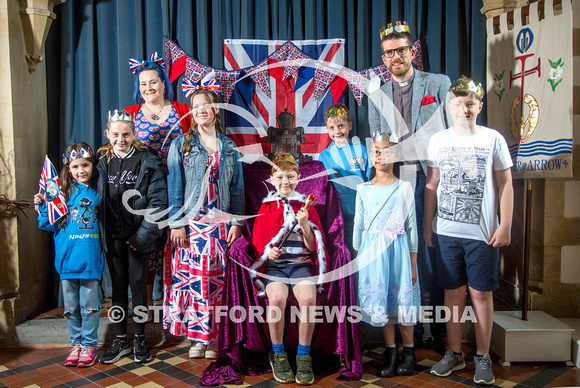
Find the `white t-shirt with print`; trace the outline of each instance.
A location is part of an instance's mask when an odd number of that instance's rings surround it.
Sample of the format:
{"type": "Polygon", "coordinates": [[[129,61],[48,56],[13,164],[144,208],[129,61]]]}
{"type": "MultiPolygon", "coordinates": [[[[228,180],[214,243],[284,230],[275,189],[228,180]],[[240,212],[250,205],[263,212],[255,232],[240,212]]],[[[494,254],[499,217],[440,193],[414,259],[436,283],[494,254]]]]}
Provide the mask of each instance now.
{"type": "Polygon", "coordinates": [[[435,233],[447,236],[477,240],[488,242],[499,225],[498,216],[498,200],[494,183],[494,171],[509,169],[513,164],[506,141],[500,133],[493,129],[482,126],[476,135],[461,136],[455,133],[452,128],[438,132],[431,137],[429,144],[427,166],[440,169],[440,181],[437,190],[437,214],[433,222],[433,229],[435,233]]]}

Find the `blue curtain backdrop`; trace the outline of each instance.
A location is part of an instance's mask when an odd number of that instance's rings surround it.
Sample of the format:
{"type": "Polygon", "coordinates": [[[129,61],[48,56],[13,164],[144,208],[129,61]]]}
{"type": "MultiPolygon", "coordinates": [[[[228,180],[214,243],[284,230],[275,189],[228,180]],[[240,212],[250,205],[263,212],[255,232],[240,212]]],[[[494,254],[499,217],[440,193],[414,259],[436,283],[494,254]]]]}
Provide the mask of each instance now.
{"type": "MultiPolygon", "coordinates": [[[[49,153],[55,157],[71,142],[84,141],[96,147],[104,143],[103,130],[108,110],[131,105],[135,81],[127,62],[129,57],[146,58],[155,50],[163,56],[163,34],[169,37],[200,62],[223,70],[223,39],[273,39],[288,40],[346,38],[345,65],[355,71],[381,64],[378,30],[390,21],[407,20],[413,39],[421,39],[425,71],[448,74],[452,80],[463,74],[483,80],[485,75],[485,18],[479,11],[482,5],[480,0],[225,0],[74,0],[55,7],[57,18],[53,23],[46,45],[49,129],[49,153]]],[[[347,103],[352,112],[355,135],[368,136],[367,99],[359,108],[347,87],[347,103]]],[[[186,102],[178,86],[173,85],[177,101],[186,102]]]]}

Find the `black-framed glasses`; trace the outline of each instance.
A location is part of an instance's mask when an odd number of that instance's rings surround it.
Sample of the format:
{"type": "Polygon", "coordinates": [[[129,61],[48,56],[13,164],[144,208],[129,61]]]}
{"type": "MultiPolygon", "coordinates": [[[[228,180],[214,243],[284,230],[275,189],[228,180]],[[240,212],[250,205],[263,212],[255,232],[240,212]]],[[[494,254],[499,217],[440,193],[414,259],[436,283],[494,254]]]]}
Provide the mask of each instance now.
{"type": "Polygon", "coordinates": [[[385,50],[382,53],[385,57],[390,58],[394,57],[396,51],[400,56],[406,55],[412,47],[407,45],[405,46],[401,46],[395,49],[391,49],[385,50]]]}
{"type": "Polygon", "coordinates": [[[393,150],[382,149],[378,150],[379,149],[375,150],[371,150],[370,153],[371,156],[377,157],[382,156],[380,157],[385,157],[393,155],[397,152],[393,150]]]}

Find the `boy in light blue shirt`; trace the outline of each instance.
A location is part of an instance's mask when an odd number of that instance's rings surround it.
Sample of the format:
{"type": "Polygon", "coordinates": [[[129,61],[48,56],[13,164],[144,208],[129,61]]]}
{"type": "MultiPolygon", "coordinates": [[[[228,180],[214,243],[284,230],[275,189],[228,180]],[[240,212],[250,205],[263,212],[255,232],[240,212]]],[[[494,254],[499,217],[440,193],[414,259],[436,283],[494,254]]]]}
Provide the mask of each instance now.
{"type": "Polygon", "coordinates": [[[357,137],[349,140],[349,134],[352,129],[352,123],[349,112],[346,106],[342,104],[334,104],[327,109],[325,115],[325,121],[329,136],[332,142],[327,148],[320,153],[319,160],[323,163],[327,170],[334,170],[334,172],[328,175],[338,193],[344,221],[344,231],[345,241],[352,255],[352,239],[357,185],[370,180],[371,169],[366,148],[357,137]]]}

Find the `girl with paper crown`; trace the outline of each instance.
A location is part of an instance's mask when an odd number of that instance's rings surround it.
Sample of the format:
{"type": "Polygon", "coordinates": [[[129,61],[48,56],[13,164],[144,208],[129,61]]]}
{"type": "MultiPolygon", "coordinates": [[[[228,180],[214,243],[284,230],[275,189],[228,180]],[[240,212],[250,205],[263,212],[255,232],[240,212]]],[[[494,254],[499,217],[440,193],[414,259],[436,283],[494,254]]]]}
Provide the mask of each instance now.
{"type": "Polygon", "coordinates": [[[98,296],[99,284],[104,266],[97,219],[98,207],[98,196],[94,182],[95,159],[91,147],[84,142],[70,144],[65,150],[63,157],[64,166],[60,174],[62,189],[69,213],[62,217],[60,221],[50,224],[43,194],[35,194],[34,199],[35,204],[39,205],[39,227],[44,230],[53,232],[55,247],[55,266],[60,277],[64,303],[64,316],[67,323],[72,347],[65,361],[66,366],[87,367],[93,365],[97,357],[98,329],[100,318],[100,304],[98,296]]]}
{"type": "Polygon", "coordinates": [[[100,197],[102,242],[107,254],[107,261],[113,286],[112,305],[120,314],[121,318],[115,324],[116,337],[108,350],[101,358],[103,364],[115,363],[124,355],[134,353],[134,361],[140,363],[152,360],[144,338],[146,315],[148,310],[146,282],[149,258],[152,252],[159,250],[164,244],[166,239],[159,212],[167,208],[167,192],[165,175],[161,169],[161,160],[156,151],[140,142],[136,136],[135,125],[132,117],[128,112],[115,110],[109,117],[104,134],[110,142],[100,148],[99,161],[97,167],[99,174],[98,188],[100,197]],[[130,346],[127,337],[128,290],[131,286],[132,306],[135,312],[133,350],[130,346]]]}

